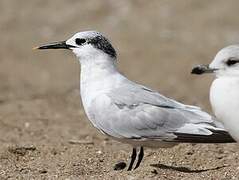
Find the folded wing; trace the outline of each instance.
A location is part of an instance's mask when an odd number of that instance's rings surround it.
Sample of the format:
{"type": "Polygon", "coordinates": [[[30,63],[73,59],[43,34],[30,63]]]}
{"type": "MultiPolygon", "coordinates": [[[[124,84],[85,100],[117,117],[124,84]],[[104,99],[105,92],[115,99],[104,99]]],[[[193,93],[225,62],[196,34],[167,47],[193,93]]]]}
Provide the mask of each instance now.
{"type": "Polygon", "coordinates": [[[220,123],[216,121],[208,114],[197,107],[185,105],[163,96],[162,95],[143,86],[134,84],[128,84],[126,88],[124,86],[109,92],[101,97],[96,98],[91,108],[98,107],[91,112],[95,112],[95,117],[97,117],[96,126],[109,135],[120,138],[147,139],[151,139],[165,141],[199,143],[210,143],[233,142],[234,141],[220,123]]]}

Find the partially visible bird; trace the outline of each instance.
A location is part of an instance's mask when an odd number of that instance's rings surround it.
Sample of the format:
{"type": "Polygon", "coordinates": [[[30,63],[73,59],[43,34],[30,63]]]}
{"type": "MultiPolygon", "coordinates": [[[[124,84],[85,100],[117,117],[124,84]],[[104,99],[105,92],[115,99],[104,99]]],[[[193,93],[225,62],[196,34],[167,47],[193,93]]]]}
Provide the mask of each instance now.
{"type": "Polygon", "coordinates": [[[214,112],[218,120],[222,121],[225,127],[237,142],[239,142],[239,45],[233,45],[226,47],[219,51],[210,65],[200,65],[195,67],[192,71],[193,74],[214,73],[216,77],[211,86],[210,93],[210,101],[214,112]]]}

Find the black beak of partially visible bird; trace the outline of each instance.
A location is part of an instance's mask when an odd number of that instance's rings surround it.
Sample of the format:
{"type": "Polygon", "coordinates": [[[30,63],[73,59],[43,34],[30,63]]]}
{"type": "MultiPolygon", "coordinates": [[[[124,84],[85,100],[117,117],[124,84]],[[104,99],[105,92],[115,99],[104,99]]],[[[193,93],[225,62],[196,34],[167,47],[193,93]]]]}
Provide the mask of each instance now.
{"type": "Polygon", "coordinates": [[[43,45],[33,48],[34,50],[37,49],[43,50],[44,49],[68,49],[76,47],[65,43],[67,42],[65,41],[61,41],[59,42],[55,42],[43,45]]]}
{"type": "Polygon", "coordinates": [[[218,69],[210,68],[209,65],[198,65],[196,66],[192,69],[191,74],[195,74],[200,75],[206,73],[212,73],[216,71],[218,69]]]}

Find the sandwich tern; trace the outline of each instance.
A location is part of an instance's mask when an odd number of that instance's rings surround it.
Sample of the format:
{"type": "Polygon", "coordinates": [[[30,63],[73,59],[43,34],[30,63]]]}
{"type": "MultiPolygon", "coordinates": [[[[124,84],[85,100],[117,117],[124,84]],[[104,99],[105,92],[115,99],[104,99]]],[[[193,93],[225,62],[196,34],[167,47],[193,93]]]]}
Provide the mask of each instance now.
{"type": "Polygon", "coordinates": [[[168,98],[153,90],[129,80],[119,72],[116,65],[117,61],[117,54],[115,50],[108,39],[100,33],[95,31],[86,31],[77,33],[67,40],[43,45],[34,49],[67,49],[72,50],[81,64],[80,91],[82,101],[84,109],[88,118],[94,126],[104,134],[112,138],[121,142],[131,144],[133,148],[129,165],[127,170],[132,170],[136,158],[138,153],[138,160],[134,168],[138,168],[144,156],[144,147],[159,148],[171,147],[179,143],[224,143],[235,142],[232,138],[219,122],[198,107],[183,104],[168,98]]]}
{"type": "Polygon", "coordinates": [[[219,51],[210,65],[199,65],[193,68],[192,72],[193,74],[214,73],[216,77],[211,85],[210,92],[210,102],[213,110],[218,120],[220,120],[228,131],[237,142],[239,142],[239,113],[236,111],[239,111],[239,45],[232,45],[226,47],[219,51]]]}

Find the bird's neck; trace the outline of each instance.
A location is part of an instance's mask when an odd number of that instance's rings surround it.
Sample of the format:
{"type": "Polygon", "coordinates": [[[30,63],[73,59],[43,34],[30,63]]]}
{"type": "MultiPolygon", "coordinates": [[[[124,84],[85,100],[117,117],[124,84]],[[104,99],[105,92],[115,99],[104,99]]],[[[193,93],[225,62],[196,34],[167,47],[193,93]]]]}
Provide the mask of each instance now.
{"type": "Polygon", "coordinates": [[[98,96],[103,93],[107,93],[109,91],[114,88],[117,88],[123,81],[125,77],[120,74],[117,69],[115,62],[115,60],[100,57],[95,57],[100,59],[81,59],[80,61],[81,65],[80,86],[82,101],[85,108],[86,109],[90,104],[92,100],[98,96]]]}
{"type": "Polygon", "coordinates": [[[94,57],[85,59],[80,59],[81,67],[81,85],[84,85],[90,83],[94,83],[104,81],[104,79],[110,78],[111,77],[118,72],[116,65],[116,60],[111,58],[112,57],[104,56],[96,56],[98,57],[94,57]]]}

